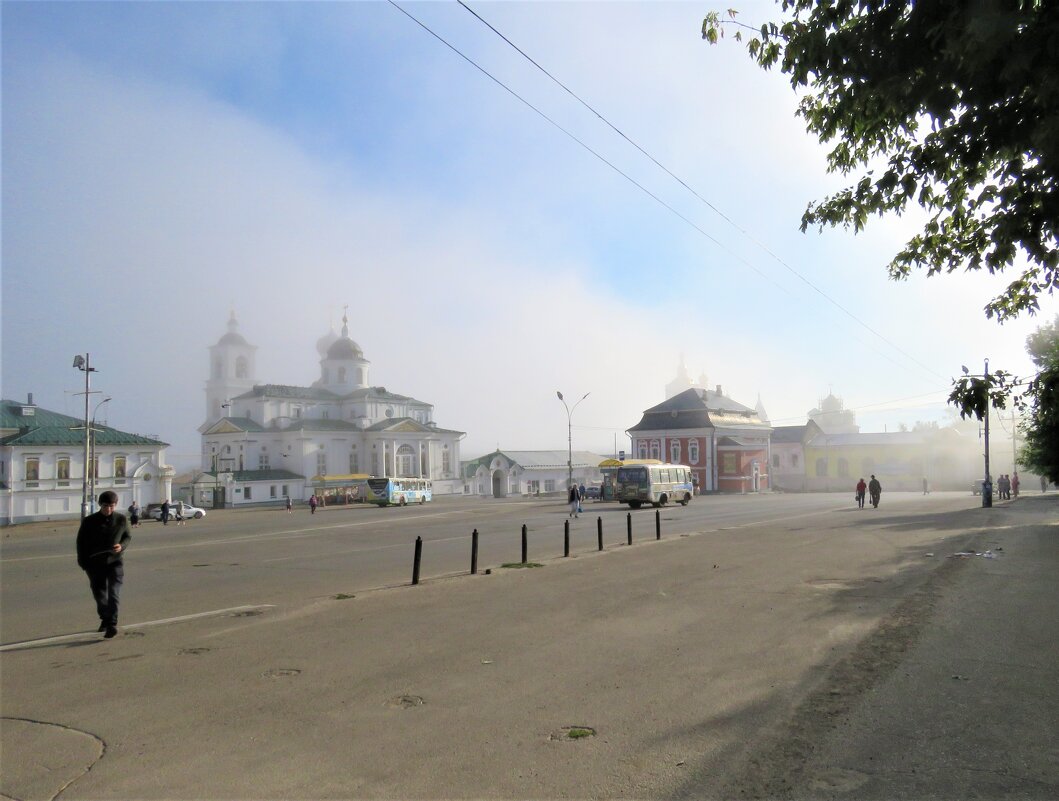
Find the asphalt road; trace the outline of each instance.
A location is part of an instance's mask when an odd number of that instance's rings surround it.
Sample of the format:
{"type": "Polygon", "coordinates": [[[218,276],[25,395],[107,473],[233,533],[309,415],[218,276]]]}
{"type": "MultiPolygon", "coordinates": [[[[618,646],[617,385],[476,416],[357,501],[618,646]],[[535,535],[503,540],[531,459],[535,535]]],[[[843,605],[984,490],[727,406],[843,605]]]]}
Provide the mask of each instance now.
{"type": "Polygon", "coordinates": [[[405,798],[800,798],[1055,797],[1059,788],[1055,741],[1056,667],[1055,498],[982,509],[969,494],[885,495],[880,510],[853,508],[850,495],[703,498],[662,512],[663,541],[654,541],[654,510],[634,512],[634,547],[625,546],[625,510],[600,505],[607,550],[595,552],[595,506],[572,526],[572,559],[561,558],[564,505],[454,499],[415,509],[228,513],[177,528],[145,524],[129,553],[122,633],[111,641],[84,632],[92,622],[92,600],[71,555],[73,532],[4,538],[2,563],[3,643],[0,794],[13,798],[405,798]],[[482,533],[481,568],[493,567],[491,576],[466,576],[472,528],[482,533]],[[407,587],[416,535],[424,537],[423,585],[407,587]],[[519,560],[521,523],[529,528],[531,570],[496,569],[519,560]],[[951,555],[1000,545],[996,559],[951,555]]]}

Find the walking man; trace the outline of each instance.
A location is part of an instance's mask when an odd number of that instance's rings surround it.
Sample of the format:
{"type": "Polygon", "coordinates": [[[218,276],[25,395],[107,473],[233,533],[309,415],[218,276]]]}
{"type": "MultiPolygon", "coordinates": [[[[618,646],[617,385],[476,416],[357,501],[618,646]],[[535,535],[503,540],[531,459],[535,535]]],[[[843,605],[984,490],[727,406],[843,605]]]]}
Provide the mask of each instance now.
{"type": "Polygon", "coordinates": [[[568,498],[570,506],[569,517],[579,517],[581,497],[578,485],[575,483],[571,485],[568,498]]]}
{"type": "Polygon", "coordinates": [[[160,515],[163,525],[167,525],[170,514],[170,505],[168,499],[165,499],[161,506],[161,510],[160,515]]]}
{"type": "Polygon", "coordinates": [[[868,485],[868,489],[870,498],[873,508],[877,508],[881,497],[881,484],[874,474],[872,474],[868,485]]]}
{"type": "Polygon", "coordinates": [[[316,509],[318,504],[318,500],[314,493],[309,499],[309,503],[311,514],[315,514],[316,509]]]}
{"type": "Polygon", "coordinates": [[[858,504],[858,508],[862,509],[864,508],[865,496],[867,485],[863,478],[860,478],[856,486],[856,500],[858,504]]]}
{"type": "Polygon", "coordinates": [[[123,581],[123,555],[132,537],[126,516],[116,512],[117,494],[112,491],[104,491],[98,498],[100,510],[86,517],[81,523],[76,539],[77,563],[87,574],[100,621],[99,629],[108,640],[117,634],[118,611],[120,592],[123,581]]]}

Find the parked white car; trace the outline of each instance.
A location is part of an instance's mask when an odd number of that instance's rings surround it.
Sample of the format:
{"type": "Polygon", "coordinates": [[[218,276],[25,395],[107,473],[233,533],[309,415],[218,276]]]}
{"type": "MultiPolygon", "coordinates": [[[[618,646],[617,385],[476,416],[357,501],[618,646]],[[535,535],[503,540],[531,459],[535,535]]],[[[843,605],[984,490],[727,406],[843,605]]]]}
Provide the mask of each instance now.
{"type": "MultiPolygon", "coordinates": [[[[192,519],[190,518],[201,519],[206,515],[206,510],[186,503],[183,504],[183,515],[184,519],[192,519]]],[[[157,520],[161,520],[161,506],[152,508],[148,512],[148,516],[152,519],[157,520]]],[[[170,504],[170,520],[176,520],[177,504],[170,504]]]]}

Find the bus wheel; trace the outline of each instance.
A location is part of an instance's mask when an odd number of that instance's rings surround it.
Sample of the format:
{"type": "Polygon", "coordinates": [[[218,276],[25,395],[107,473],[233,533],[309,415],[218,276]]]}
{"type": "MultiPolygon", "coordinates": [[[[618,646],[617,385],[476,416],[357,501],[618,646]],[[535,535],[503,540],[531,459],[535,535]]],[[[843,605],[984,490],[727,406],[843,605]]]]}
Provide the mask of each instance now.
{"type": "Polygon", "coordinates": [[[669,499],[667,495],[663,494],[660,498],[658,503],[655,504],[656,507],[663,506],[667,504],[669,499]]]}
{"type": "Polygon", "coordinates": [[[424,504],[426,499],[425,500],[425,496],[421,496],[419,500],[420,505],[424,504]]]}
{"type": "Polygon", "coordinates": [[[630,508],[634,510],[639,509],[641,505],[641,501],[630,501],[628,504],[630,508]]]}
{"type": "Polygon", "coordinates": [[[690,497],[691,496],[686,494],[682,500],[681,499],[680,504],[683,506],[687,506],[691,499],[690,497]]]}
{"type": "Polygon", "coordinates": [[[400,499],[400,506],[404,507],[407,503],[406,499],[403,495],[400,499]]]}

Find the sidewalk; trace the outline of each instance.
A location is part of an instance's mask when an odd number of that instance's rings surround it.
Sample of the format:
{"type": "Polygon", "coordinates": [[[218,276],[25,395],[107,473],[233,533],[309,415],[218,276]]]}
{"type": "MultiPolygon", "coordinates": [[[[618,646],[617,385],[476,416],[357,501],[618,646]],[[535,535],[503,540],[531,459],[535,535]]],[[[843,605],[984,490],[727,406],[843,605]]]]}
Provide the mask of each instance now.
{"type": "Polygon", "coordinates": [[[787,729],[729,789],[739,797],[814,799],[1059,799],[1059,499],[1032,495],[997,507],[999,525],[974,537],[974,556],[959,557],[937,552],[934,557],[950,560],[919,593],[905,602],[846,662],[835,667],[819,692],[804,701],[787,729]],[[847,710],[842,708],[852,661],[867,656],[886,662],[888,639],[909,638],[909,649],[898,655],[889,671],[847,710]]]}

